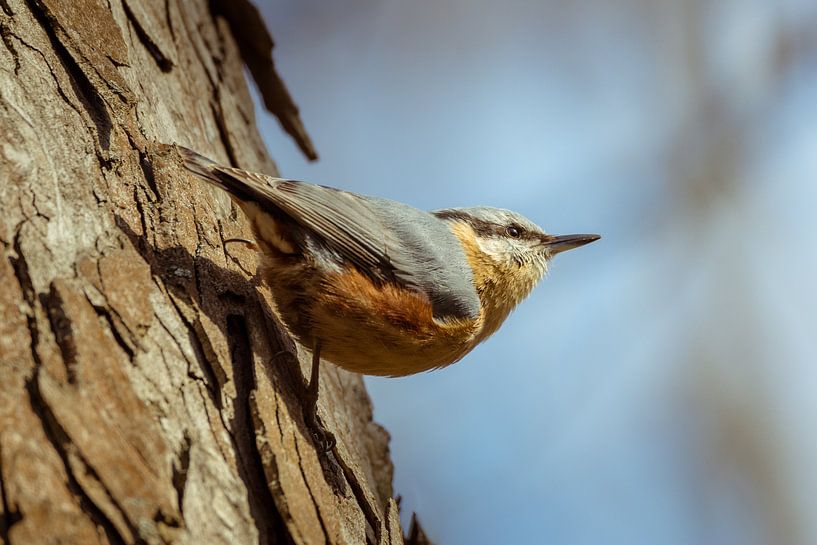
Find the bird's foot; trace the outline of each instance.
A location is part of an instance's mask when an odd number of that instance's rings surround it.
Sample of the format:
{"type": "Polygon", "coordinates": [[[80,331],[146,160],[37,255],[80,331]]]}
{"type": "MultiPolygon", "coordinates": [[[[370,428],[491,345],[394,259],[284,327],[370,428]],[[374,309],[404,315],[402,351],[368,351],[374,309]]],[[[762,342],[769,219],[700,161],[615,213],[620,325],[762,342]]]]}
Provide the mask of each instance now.
{"type": "Polygon", "coordinates": [[[306,409],[304,415],[306,424],[314,443],[321,453],[328,453],[335,447],[336,443],[335,437],[323,424],[320,418],[317,414],[316,408],[306,409]]]}

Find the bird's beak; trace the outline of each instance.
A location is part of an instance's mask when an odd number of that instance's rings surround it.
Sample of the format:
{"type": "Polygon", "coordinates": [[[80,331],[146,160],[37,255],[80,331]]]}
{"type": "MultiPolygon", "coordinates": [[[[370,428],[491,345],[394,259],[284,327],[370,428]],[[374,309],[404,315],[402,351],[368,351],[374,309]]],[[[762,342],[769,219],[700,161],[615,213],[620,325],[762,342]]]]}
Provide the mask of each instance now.
{"type": "Polygon", "coordinates": [[[543,240],[543,244],[548,250],[551,256],[562,252],[580,247],[595,241],[602,237],[596,234],[571,234],[573,235],[553,236],[549,236],[543,240]]]}

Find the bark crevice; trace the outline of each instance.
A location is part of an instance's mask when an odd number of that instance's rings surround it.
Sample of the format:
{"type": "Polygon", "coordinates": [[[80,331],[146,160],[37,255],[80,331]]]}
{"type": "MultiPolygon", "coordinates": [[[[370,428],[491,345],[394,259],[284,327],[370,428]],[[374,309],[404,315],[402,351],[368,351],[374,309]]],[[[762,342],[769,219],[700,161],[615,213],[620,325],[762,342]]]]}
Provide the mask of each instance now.
{"type": "Polygon", "coordinates": [[[367,539],[371,539],[374,544],[380,543],[382,526],[380,517],[378,515],[377,508],[372,505],[369,500],[364,489],[364,485],[356,476],[353,469],[339,456],[335,457],[342,468],[343,474],[351,489],[354,496],[361,508],[367,523],[367,539]],[[372,537],[368,538],[371,533],[372,537]]]}
{"type": "Polygon", "coordinates": [[[190,452],[192,447],[191,440],[187,432],[185,432],[183,438],[181,449],[178,455],[178,463],[174,462],[172,480],[173,478],[173,485],[177,495],[177,505],[180,515],[184,518],[184,511],[183,507],[190,463],[190,452]]]}
{"type": "MultiPolygon", "coordinates": [[[[43,430],[50,444],[59,456],[67,478],[67,486],[70,492],[78,501],[80,509],[96,524],[103,530],[107,538],[112,545],[127,545],[134,542],[134,536],[138,536],[138,531],[129,524],[124,514],[116,503],[112,502],[121,517],[119,528],[92,499],[84,490],[76,478],[67,450],[73,444],[64,429],[60,425],[40,391],[39,384],[39,377],[42,367],[37,367],[33,375],[26,383],[32,410],[41,422],[43,430]],[[120,532],[124,530],[130,534],[127,540],[120,532]],[[128,528],[121,528],[123,521],[128,528]]],[[[78,454],[74,453],[76,458],[89,473],[89,477],[100,482],[94,471],[78,454]]],[[[110,491],[105,490],[108,497],[113,500],[110,491]]],[[[144,541],[137,539],[137,544],[144,541]]]]}
{"type": "Polygon", "coordinates": [[[144,28],[142,24],[134,14],[128,0],[123,0],[122,4],[126,15],[129,21],[133,27],[139,40],[154,60],[162,72],[170,72],[173,68],[174,64],[172,60],[165,55],[144,28]]]}
{"type": "Polygon", "coordinates": [[[13,544],[9,535],[12,527],[22,520],[23,516],[13,507],[9,501],[4,480],[3,463],[3,455],[2,446],[0,443],[0,537],[0,543],[7,545],[13,544]]]}
{"type": "Polygon", "coordinates": [[[31,357],[36,366],[40,364],[40,359],[36,350],[39,340],[39,333],[35,313],[35,308],[37,304],[36,294],[33,285],[26,260],[22,251],[21,244],[21,234],[19,228],[13,239],[13,255],[9,255],[9,261],[11,265],[18,283],[21,289],[25,306],[23,310],[26,316],[27,327],[29,332],[30,340],[31,357]]]}
{"type": "Polygon", "coordinates": [[[117,316],[115,312],[106,306],[100,305],[95,305],[89,300],[97,314],[108,326],[108,329],[119,347],[126,353],[129,359],[133,359],[136,355],[136,351],[138,347],[133,340],[128,340],[123,334],[122,330],[127,329],[120,317],[117,316]]]}
{"type": "Polygon", "coordinates": [[[226,126],[224,115],[219,98],[220,93],[217,87],[214,93],[214,99],[211,104],[213,115],[218,131],[219,137],[229,160],[230,166],[238,166],[238,162],[236,157],[236,153],[230,140],[229,136],[229,132],[226,126]]]}
{"type": "Polygon", "coordinates": [[[229,314],[226,318],[226,328],[230,344],[230,350],[236,394],[231,434],[239,463],[239,473],[246,486],[249,498],[251,512],[261,539],[261,545],[274,545],[278,543],[291,543],[292,539],[284,523],[266,479],[261,454],[256,445],[255,436],[256,432],[252,421],[251,398],[256,387],[254,377],[254,365],[251,349],[251,342],[245,316],[237,314],[229,314]]]}
{"type": "MultiPolygon", "coordinates": [[[[303,461],[297,439],[294,443],[295,451],[297,458],[301,476],[306,486],[306,490],[318,516],[319,525],[325,540],[328,540],[328,533],[324,519],[320,511],[320,503],[317,501],[315,493],[303,468],[303,461]]],[[[367,531],[367,545],[369,541],[367,531]]]]}
{"type": "MultiPolygon", "coordinates": [[[[14,63],[14,69],[13,69],[15,76],[19,75],[20,64],[19,55],[12,41],[12,34],[10,29],[4,20],[0,19],[0,37],[6,48],[12,56],[14,63]]],[[[0,0],[0,6],[3,6],[3,0],[0,0]]],[[[7,16],[11,17],[10,13],[6,12],[7,16]]]]}
{"type": "Polygon", "coordinates": [[[58,289],[52,284],[49,294],[40,294],[40,303],[46,311],[53,335],[59,349],[66,372],[68,385],[76,385],[77,348],[75,335],[72,330],[73,323],[63,310],[63,302],[58,289]]]}
{"type": "MultiPolygon", "coordinates": [[[[51,17],[42,1],[38,0],[29,0],[29,5],[32,13],[42,27],[49,39],[55,54],[68,75],[69,82],[83,107],[89,120],[94,124],[96,130],[92,132],[102,150],[106,152],[110,149],[110,139],[113,123],[104,99],[96,87],[90,80],[78,63],[57,36],[57,22],[51,17]]],[[[109,160],[102,154],[98,154],[102,166],[109,166],[109,160]]]]}

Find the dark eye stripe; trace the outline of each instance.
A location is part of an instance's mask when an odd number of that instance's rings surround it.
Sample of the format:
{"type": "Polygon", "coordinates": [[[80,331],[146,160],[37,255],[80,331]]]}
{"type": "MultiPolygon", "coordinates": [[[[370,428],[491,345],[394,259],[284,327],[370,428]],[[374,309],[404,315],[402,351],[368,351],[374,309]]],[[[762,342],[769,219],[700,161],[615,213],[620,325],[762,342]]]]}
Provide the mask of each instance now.
{"type": "Polygon", "coordinates": [[[474,230],[477,235],[486,237],[493,236],[499,237],[504,236],[509,236],[507,230],[511,227],[518,229],[520,239],[539,239],[539,234],[526,230],[517,224],[514,224],[510,226],[502,225],[478,219],[463,211],[457,210],[443,210],[434,213],[439,219],[453,219],[462,221],[470,225],[474,230]]]}

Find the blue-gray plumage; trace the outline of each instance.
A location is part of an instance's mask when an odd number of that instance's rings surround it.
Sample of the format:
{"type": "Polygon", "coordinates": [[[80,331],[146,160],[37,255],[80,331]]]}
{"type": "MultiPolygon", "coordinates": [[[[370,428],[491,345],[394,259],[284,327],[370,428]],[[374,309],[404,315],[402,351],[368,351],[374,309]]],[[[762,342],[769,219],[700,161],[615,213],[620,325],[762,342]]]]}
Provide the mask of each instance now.
{"type": "Polygon", "coordinates": [[[425,294],[430,300],[435,318],[478,318],[480,308],[471,270],[460,242],[446,223],[432,214],[393,200],[360,195],[329,187],[269,177],[218,165],[197,154],[194,165],[207,164],[204,176],[232,194],[246,201],[253,201],[271,209],[276,208],[300,225],[305,230],[302,235],[334,256],[338,264],[348,261],[376,281],[393,282],[425,294]]]}

